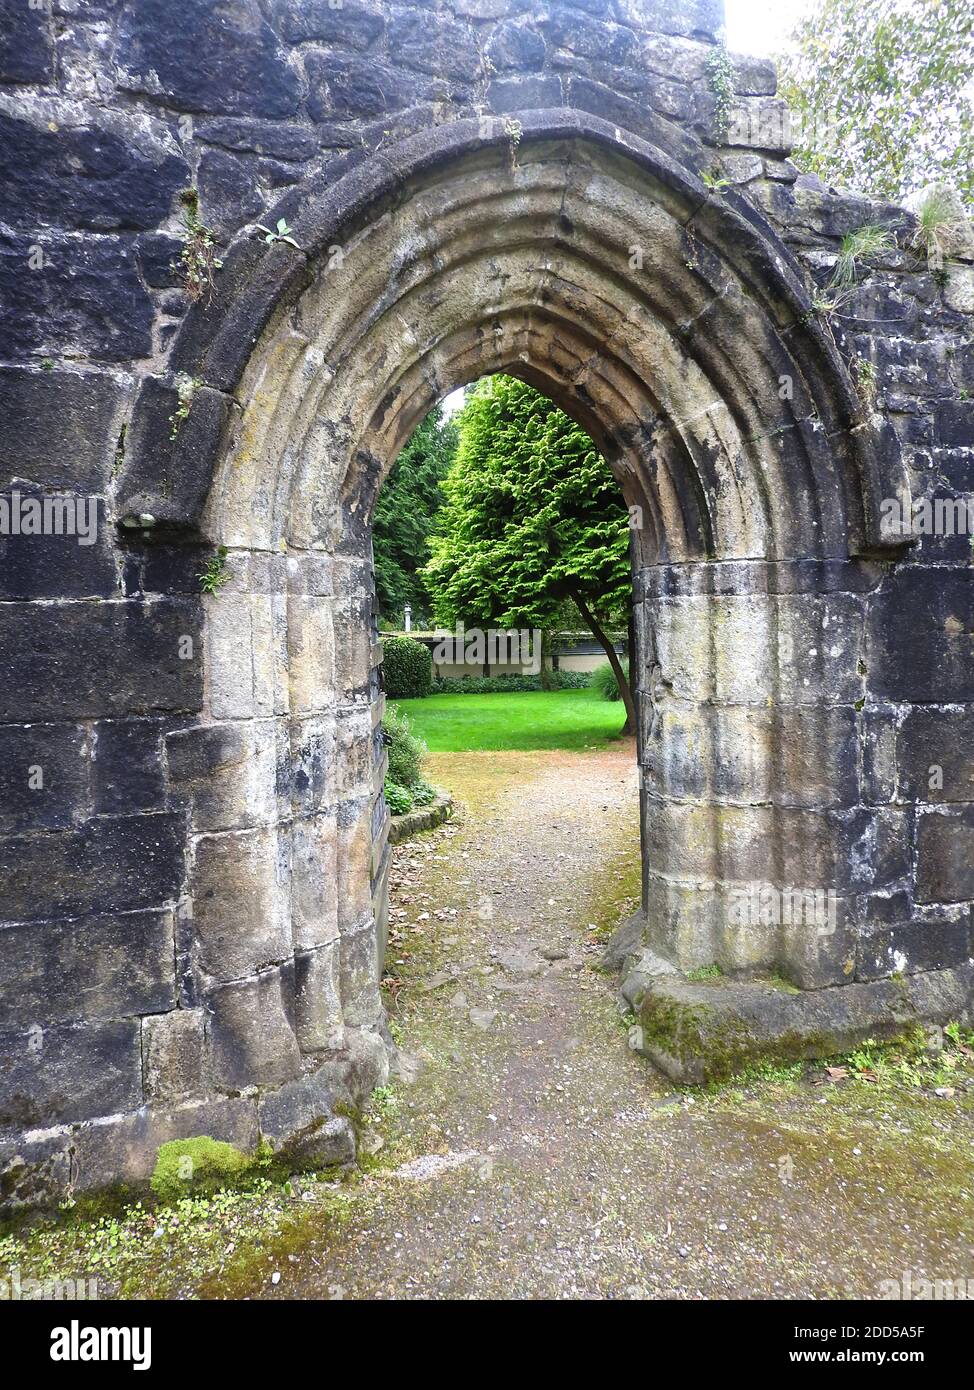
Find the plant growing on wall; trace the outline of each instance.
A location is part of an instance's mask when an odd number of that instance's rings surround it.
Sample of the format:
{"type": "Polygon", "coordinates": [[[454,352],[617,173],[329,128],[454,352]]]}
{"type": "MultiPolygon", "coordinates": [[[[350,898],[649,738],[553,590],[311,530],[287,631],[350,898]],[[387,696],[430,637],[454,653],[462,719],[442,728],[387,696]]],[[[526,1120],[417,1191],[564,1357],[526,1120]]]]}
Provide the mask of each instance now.
{"type": "Polygon", "coordinates": [[[203,570],[196,576],[200,580],[201,592],[213,596],[217,594],[220,588],[230,580],[230,573],[226,563],[227,547],[221,546],[213,556],[211,556],[203,570]]]}
{"type": "Polygon", "coordinates": [[[256,224],[258,230],[264,234],[263,239],[266,244],[286,243],[295,249],[301,249],[290,234],[293,229],[288,226],[286,220],[282,218],[277,221],[276,228],[272,230],[265,225],[260,223],[256,224]]]}
{"type": "Polygon", "coordinates": [[[170,438],[175,440],[182,425],[189,416],[193,399],[202,382],[199,378],[191,378],[184,374],[180,374],[176,380],[177,406],[169,418],[171,429],[170,438]]]}
{"type": "Polygon", "coordinates": [[[202,298],[208,298],[214,282],[214,273],[222,267],[222,260],[216,256],[216,242],[213,233],[203,222],[200,216],[198,192],[194,187],[183,191],[180,199],[183,209],[182,237],[184,243],[179,262],[183,287],[190,300],[196,301],[202,298]]]}
{"type": "Polygon", "coordinates": [[[730,114],[734,96],[734,80],[733,64],[725,47],[719,46],[709,58],[707,64],[708,81],[715,100],[712,122],[713,137],[718,144],[725,144],[729,131],[730,114]]]}

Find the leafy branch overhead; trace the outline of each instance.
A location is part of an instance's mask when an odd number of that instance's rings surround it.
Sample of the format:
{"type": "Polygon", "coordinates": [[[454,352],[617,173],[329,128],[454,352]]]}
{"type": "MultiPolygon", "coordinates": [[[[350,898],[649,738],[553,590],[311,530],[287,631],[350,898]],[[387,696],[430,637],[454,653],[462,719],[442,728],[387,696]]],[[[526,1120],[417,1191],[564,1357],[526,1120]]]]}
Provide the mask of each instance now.
{"type": "Polygon", "coordinates": [[[956,185],[969,209],[974,207],[974,103],[971,99],[971,75],[974,70],[974,7],[966,0],[819,0],[794,31],[792,49],[781,57],[779,90],[795,113],[799,133],[795,156],[800,166],[839,186],[898,202],[938,179],[956,185]]]}

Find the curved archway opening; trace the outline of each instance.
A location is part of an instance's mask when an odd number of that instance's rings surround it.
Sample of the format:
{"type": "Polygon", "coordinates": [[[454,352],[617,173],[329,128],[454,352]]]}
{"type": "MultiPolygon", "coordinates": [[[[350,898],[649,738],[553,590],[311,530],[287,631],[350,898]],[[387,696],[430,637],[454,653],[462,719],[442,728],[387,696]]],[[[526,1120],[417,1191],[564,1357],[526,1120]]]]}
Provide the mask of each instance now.
{"type": "MultiPolygon", "coordinates": [[[[378,490],[407,438],[439,398],[485,375],[509,373],[538,388],[593,436],[643,525],[634,535],[635,684],[639,701],[644,943],[675,967],[780,972],[800,988],[842,983],[857,885],[875,872],[857,822],[847,756],[860,690],[857,594],[870,580],[861,554],[879,546],[877,501],[886,489],[869,423],[778,242],[749,215],[619,131],[563,113],[536,113],[515,140],[501,122],[461,123],[382,166],[284,212],[301,250],[278,249],[255,271],[253,243],[238,247],[227,263],[253,313],[246,332],[224,304],[200,311],[175,346],[171,365],[197,380],[185,438],[147,462],[144,446],[120,489],[121,511],[199,528],[226,551],[234,583],[207,607],[207,726],[218,726],[244,771],[228,776],[224,812],[195,819],[186,896],[193,962],[211,1013],[215,1069],[220,1084],[279,1084],[324,1055],[383,1029],[378,976],[388,855],[379,726],[383,702],[373,619],[370,525],[378,490]],[[835,900],[825,931],[803,918],[734,912],[756,882],[778,893],[831,891],[835,900]],[[211,445],[188,477],[179,460],[194,441],[211,445]]],[[[138,440],[152,439],[153,400],[147,398],[138,440]]]]}

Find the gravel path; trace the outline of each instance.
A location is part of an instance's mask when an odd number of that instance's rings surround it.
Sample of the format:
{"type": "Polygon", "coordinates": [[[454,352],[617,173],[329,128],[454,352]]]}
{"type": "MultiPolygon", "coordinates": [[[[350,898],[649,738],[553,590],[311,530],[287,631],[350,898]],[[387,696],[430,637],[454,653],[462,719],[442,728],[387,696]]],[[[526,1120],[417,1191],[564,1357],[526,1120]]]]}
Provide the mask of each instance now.
{"type": "Polygon", "coordinates": [[[639,891],[636,783],[631,746],[604,752],[464,755],[431,759],[433,779],[454,789],[465,806],[457,822],[396,849],[388,999],[403,1054],[402,1078],[378,1100],[363,1137],[373,1167],[338,1230],[318,1232],[292,1254],[281,1284],[253,1288],[257,1296],[323,1298],[876,1297],[885,1278],[974,1276],[971,1166],[974,1090],[947,1102],[854,1084],[822,1085],[822,1075],[684,1098],[628,1048],[611,981],[597,969],[603,936],[639,891]]]}

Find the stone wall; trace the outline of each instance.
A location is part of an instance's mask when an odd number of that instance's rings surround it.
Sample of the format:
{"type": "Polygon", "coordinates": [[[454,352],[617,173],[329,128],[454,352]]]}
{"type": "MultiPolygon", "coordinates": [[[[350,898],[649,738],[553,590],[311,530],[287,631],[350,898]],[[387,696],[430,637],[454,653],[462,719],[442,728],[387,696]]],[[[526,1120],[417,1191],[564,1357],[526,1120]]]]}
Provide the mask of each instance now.
{"type": "Polygon", "coordinates": [[[635,537],[647,937],[679,965],[782,970],[806,990],[917,972],[944,977],[951,1009],[969,994],[974,809],[969,752],[974,680],[969,541],[884,533],[880,505],[892,495],[967,497],[972,473],[971,244],[962,240],[938,271],[910,251],[911,215],[823,188],[790,164],[788,117],[767,62],[736,60],[729,125],[716,131],[712,65],[722,12],[712,0],[472,0],[404,5],[321,0],[54,0],[45,8],[2,0],[0,64],[4,214],[0,232],[2,495],[64,495],[99,508],[94,544],[63,535],[0,536],[3,837],[0,843],[0,1197],[144,1177],[162,1140],[202,1132],[252,1148],[259,1133],[325,1161],[350,1155],[354,1138],[334,1107],[359,1103],[385,1073],[389,1055],[377,984],[388,857],[369,540],[370,504],[400,445],[438,395],[489,370],[516,370],[574,413],[598,440],[646,524],[635,537]],[[754,879],[837,891],[842,915],[833,934],[728,930],[727,894],[754,879]],[[825,322],[815,305],[844,233],[876,220],[896,228],[900,249],[864,273],[840,314],[825,322]],[[181,266],[188,190],[222,264],[194,303],[181,266]],[[285,218],[292,241],[267,244],[255,227],[285,218]],[[715,194],[698,177],[718,168],[732,186],[715,194]]]}

